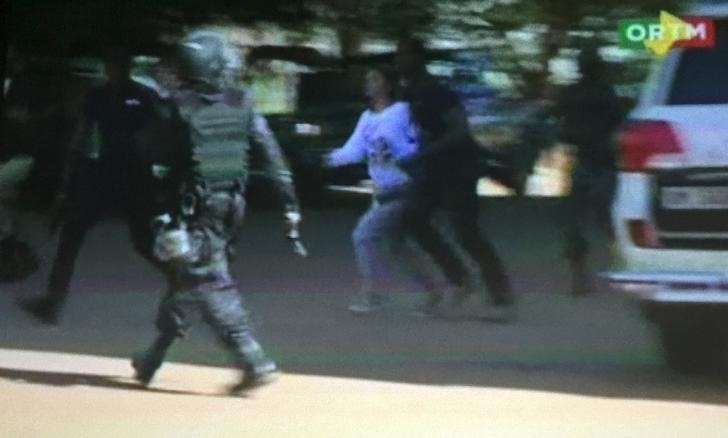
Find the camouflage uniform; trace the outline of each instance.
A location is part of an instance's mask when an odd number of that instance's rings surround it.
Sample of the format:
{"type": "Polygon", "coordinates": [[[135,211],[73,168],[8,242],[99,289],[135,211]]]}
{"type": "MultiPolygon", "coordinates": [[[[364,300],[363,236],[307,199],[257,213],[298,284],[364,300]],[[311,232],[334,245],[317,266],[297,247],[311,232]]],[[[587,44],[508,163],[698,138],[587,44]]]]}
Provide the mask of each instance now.
{"type": "Polygon", "coordinates": [[[200,313],[204,321],[212,326],[223,345],[232,352],[239,367],[246,372],[242,387],[253,385],[255,380],[276,370],[276,364],[267,357],[252,334],[244,304],[229,270],[229,263],[232,253],[231,245],[242,222],[245,208],[244,191],[249,169],[250,140],[259,147],[269,163],[269,174],[276,180],[287,211],[297,211],[298,207],[290,171],[278,145],[264,118],[254,111],[251,99],[239,90],[224,90],[209,94],[195,90],[180,92],[176,97],[182,118],[187,122],[192,143],[192,157],[195,164],[195,177],[185,192],[185,201],[177,214],[164,217],[156,234],[153,247],[156,258],[169,265],[173,272],[173,284],[160,305],[157,323],[159,334],[151,348],[136,357],[134,363],[139,381],[147,384],[163,360],[165,353],[176,337],[181,337],[189,326],[188,318],[191,313],[200,313]]]}

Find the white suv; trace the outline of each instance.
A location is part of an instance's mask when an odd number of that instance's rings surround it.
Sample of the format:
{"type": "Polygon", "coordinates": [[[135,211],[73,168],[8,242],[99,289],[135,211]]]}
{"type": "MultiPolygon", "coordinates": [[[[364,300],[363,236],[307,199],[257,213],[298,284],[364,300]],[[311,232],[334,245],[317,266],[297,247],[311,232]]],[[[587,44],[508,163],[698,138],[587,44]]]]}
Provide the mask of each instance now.
{"type": "Polygon", "coordinates": [[[658,324],[668,364],[686,372],[721,363],[728,348],[728,4],[692,9],[686,15],[713,18],[716,30],[716,47],[711,49],[674,49],[654,70],[637,105],[620,133],[621,165],[613,214],[618,249],[624,271],[606,274],[611,284],[619,290],[638,297],[647,316],[658,324]]]}

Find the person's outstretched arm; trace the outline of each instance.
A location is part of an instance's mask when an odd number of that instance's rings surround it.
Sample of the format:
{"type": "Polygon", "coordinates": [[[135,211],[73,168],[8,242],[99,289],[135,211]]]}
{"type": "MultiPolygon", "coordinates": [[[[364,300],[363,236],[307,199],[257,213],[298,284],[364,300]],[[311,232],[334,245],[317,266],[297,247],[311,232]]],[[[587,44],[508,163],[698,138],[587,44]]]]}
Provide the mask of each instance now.
{"type": "Polygon", "coordinates": [[[333,151],[324,157],[324,165],[327,167],[337,167],[361,162],[365,160],[366,156],[366,150],[363,132],[367,116],[365,111],[360,117],[353,133],[343,146],[333,151]]]}

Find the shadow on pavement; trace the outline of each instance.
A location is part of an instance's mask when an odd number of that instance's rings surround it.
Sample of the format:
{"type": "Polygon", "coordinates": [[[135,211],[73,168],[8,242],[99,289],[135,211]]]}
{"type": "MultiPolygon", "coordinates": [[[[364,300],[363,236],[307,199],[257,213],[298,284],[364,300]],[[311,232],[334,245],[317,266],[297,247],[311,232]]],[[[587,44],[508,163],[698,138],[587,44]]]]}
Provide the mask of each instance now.
{"type": "Polygon", "coordinates": [[[43,371],[24,370],[18,369],[0,368],[0,379],[5,379],[14,381],[20,383],[46,385],[63,387],[80,386],[88,386],[132,391],[149,392],[161,394],[180,395],[215,397],[225,397],[222,395],[206,394],[177,390],[170,390],[151,387],[147,389],[135,383],[123,381],[124,377],[108,375],[86,374],[65,372],[43,371]]]}
{"type": "Polygon", "coordinates": [[[433,365],[422,365],[402,363],[395,366],[375,366],[327,367],[311,365],[290,365],[285,368],[286,372],[302,374],[346,377],[415,384],[455,386],[469,386],[536,391],[593,397],[642,400],[693,402],[728,406],[728,382],[725,377],[717,374],[681,375],[659,366],[588,365],[578,364],[546,363],[535,365],[524,364],[517,361],[500,361],[495,359],[490,361],[433,365]]]}

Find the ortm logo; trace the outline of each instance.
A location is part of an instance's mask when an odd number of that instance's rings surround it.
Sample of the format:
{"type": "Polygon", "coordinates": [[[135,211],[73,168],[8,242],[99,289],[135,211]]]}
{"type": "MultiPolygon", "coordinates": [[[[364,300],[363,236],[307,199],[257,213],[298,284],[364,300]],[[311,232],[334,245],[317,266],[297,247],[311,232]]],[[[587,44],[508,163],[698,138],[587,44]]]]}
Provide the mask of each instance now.
{"type": "Polygon", "coordinates": [[[659,56],[663,56],[675,47],[710,48],[715,46],[715,28],[712,20],[698,17],[689,17],[679,18],[667,12],[661,11],[659,20],[650,18],[622,20],[619,24],[620,47],[634,49],[646,49],[659,56]]]}

